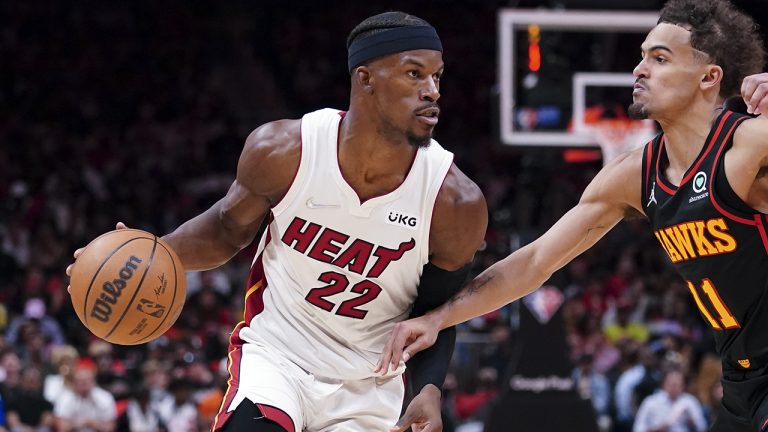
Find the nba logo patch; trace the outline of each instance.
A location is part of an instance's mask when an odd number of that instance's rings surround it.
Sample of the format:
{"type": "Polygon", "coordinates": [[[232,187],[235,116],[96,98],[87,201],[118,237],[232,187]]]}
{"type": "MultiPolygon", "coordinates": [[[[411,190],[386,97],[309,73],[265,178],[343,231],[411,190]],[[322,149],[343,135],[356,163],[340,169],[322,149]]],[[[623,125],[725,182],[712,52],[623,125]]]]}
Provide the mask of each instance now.
{"type": "Polygon", "coordinates": [[[555,286],[544,286],[523,298],[523,302],[535,318],[542,324],[546,324],[555,314],[564,301],[564,296],[555,286]]]}

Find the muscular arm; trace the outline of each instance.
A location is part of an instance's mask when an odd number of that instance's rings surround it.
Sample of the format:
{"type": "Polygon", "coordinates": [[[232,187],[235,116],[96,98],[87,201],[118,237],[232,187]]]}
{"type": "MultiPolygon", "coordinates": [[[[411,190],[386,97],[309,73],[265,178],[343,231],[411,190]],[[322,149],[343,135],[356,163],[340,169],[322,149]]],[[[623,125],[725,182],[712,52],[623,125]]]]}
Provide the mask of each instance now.
{"type": "Polygon", "coordinates": [[[436,266],[445,270],[453,271],[463,267],[472,261],[484,238],[487,226],[487,207],[484,196],[478,186],[473,182],[454,165],[450,170],[438,195],[433,214],[430,233],[430,262],[436,266]]]}
{"type": "Polygon", "coordinates": [[[298,167],[300,156],[300,124],[298,120],[283,120],[265,124],[251,133],[247,139],[238,163],[236,178],[225,196],[206,211],[185,223],[163,238],[175,249],[187,271],[204,270],[220,266],[231,258],[244,247],[251,243],[270,207],[285,194],[298,167]]]}
{"type": "Polygon", "coordinates": [[[601,171],[586,189],[578,205],[569,211],[548,231],[540,238],[491,266],[463,288],[451,302],[435,311],[434,318],[439,320],[442,329],[494,310],[535,290],[556,271],[593,245],[601,238],[629,212],[642,210],[640,202],[641,188],[641,151],[635,151],[613,161],[601,171]]]}

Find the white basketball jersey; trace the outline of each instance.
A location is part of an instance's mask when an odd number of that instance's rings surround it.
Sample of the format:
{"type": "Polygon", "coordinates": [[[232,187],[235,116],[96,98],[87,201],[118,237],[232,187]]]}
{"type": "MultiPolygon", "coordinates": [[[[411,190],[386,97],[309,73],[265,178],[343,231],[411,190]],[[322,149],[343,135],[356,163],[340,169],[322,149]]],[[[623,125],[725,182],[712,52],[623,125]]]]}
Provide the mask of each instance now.
{"type": "Polygon", "coordinates": [[[433,140],[429,146],[418,150],[406,179],[395,191],[360,202],[356,193],[342,176],[338,163],[339,130],[344,113],[337,110],[325,109],[304,115],[301,125],[301,154],[299,170],[287,194],[272,210],[272,218],[261,240],[252,268],[246,300],[245,322],[236,328],[243,342],[269,345],[283,353],[286,358],[313,375],[337,379],[359,379],[373,376],[373,369],[394,325],[407,317],[415,300],[423,266],[428,262],[430,222],[436,197],[452,162],[453,155],[433,140]]]}

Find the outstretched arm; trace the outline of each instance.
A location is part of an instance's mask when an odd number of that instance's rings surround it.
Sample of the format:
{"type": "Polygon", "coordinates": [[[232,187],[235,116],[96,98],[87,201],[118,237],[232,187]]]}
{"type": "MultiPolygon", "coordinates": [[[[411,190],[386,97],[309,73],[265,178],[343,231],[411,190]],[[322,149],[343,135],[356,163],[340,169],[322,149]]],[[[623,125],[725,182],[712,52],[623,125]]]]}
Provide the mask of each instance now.
{"type": "Polygon", "coordinates": [[[397,324],[380,361],[380,366],[398,365],[402,354],[405,360],[434,342],[437,331],[494,310],[535,290],[556,271],[593,245],[601,238],[627,214],[642,211],[640,202],[641,188],[641,151],[634,151],[613,161],[601,171],[586,189],[578,205],[569,211],[548,231],[540,238],[491,266],[463,288],[451,302],[419,318],[397,324]]]}
{"type": "Polygon", "coordinates": [[[472,281],[447,305],[438,311],[442,316],[441,327],[450,326],[497,309],[532,292],[549,279],[554,272],[591,247],[623,218],[625,211],[622,207],[607,202],[590,199],[590,194],[588,190],[581,202],[567,213],[548,231],[540,238],[491,266],[472,281]]]}

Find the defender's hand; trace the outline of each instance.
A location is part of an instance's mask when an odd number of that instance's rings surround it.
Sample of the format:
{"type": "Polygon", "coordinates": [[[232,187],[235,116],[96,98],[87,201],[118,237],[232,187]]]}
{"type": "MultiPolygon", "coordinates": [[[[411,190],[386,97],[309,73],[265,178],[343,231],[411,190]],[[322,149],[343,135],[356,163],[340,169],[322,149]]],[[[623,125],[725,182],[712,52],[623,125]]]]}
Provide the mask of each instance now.
{"type": "Polygon", "coordinates": [[[408,406],[404,414],[398,421],[394,427],[390,429],[390,432],[405,432],[410,426],[414,432],[441,432],[443,428],[441,413],[441,393],[439,389],[431,384],[427,384],[421,391],[411,402],[408,406]]]}
{"type": "Polygon", "coordinates": [[[758,115],[768,112],[768,73],[762,73],[748,76],[743,80],[741,88],[741,95],[747,106],[748,113],[758,115]]]}
{"type": "MultiPolygon", "coordinates": [[[[78,248],[74,253],[73,255],[76,261],[77,259],[82,253],[85,248],[83,246],[82,248],[78,248]]],[[[74,265],[74,263],[68,265],[65,271],[67,276],[71,278],[71,272],[74,265]]],[[[116,225],[116,229],[126,229],[127,227],[124,223],[120,222],[119,221],[116,225]]],[[[71,285],[68,285],[67,290],[69,294],[71,290],[71,285]]]]}
{"type": "Polygon", "coordinates": [[[435,343],[440,327],[440,322],[439,317],[434,314],[428,314],[420,317],[401,322],[395,325],[393,332],[384,348],[374,371],[376,373],[386,374],[390,368],[393,370],[397,369],[401,359],[406,362],[415,354],[431,346],[435,343]]]}

